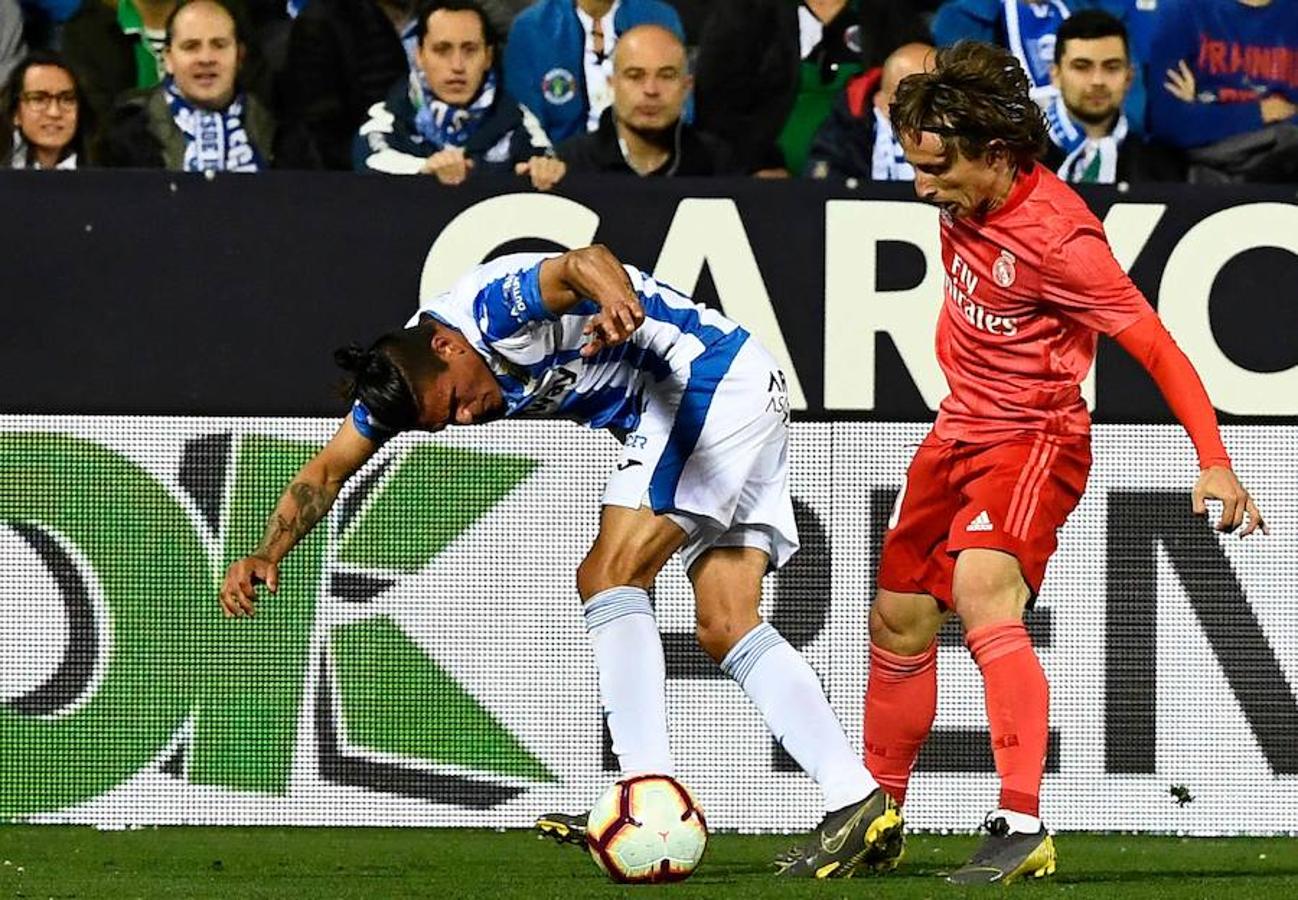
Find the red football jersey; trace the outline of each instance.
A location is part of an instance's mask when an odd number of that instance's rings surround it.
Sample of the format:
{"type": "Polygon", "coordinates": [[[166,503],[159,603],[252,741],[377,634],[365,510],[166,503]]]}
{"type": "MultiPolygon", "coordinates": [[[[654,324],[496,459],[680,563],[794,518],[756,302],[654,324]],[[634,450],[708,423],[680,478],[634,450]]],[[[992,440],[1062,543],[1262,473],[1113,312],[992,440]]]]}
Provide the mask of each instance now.
{"type": "Polygon", "coordinates": [[[934,431],[942,439],[987,443],[1025,430],[1065,434],[1087,434],[1091,423],[1079,388],[1094,359],[1098,331],[1111,336],[1155,312],[1115,260],[1100,223],[1076,193],[1040,164],[1029,173],[1019,175],[1005,203],[982,219],[957,218],[941,213],[941,247],[944,269],[944,299],[937,330],[937,355],[951,392],[940,405],[934,431]]]}

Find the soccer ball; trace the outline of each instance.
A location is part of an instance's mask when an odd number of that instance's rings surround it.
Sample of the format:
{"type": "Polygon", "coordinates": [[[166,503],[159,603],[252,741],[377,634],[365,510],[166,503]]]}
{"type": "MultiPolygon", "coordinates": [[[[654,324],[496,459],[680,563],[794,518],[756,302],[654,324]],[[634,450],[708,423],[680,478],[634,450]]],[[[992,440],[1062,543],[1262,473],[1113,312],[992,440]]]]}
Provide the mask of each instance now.
{"type": "Polygon", "coordinates": [[[621,780],[609,787],[596,802],[589,815],[587,825],[587,846],[597,865],[613,880],[620,883],[670,882],[685,880],[695,870],[706,849],[708,832],[702,811],[688,790],[671,776],[650,774],[621,780]]]}

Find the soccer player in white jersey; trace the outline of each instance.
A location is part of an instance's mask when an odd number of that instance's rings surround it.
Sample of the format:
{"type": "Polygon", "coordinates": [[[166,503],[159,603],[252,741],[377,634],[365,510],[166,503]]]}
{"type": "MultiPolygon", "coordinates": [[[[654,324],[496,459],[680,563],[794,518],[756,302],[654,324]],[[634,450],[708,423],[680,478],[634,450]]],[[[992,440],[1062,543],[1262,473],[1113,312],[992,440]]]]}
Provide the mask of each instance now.
{"type": "MultiPolygon", "coordinates": [[[[353,410],[324,449],[298,472],[274,509],[259,547],[229,567],[219,598],[226,616],[253,615],[258,582],[276,591],[279,562],[328,512],[343,485],[393,433],[532,416],[570,419],[619,434],[625,448],[604,492],[598,537],[577,570],[577,587],[595,654],[607,722],[622,774],[673,773],[665,709],[665,658],[647,590],[670,555],[680,551],[696,596],[698,638],[705,651],[746,691],[783,747],[821,787],[827,815],[806,841],[776,861],[781,875],[839,878],[895,866],[900,853],[901,817],[848,742],[811,667],[758,612],[762,576],[785,563],[798,546],[787,478],[787,401],[783,374],[766,350],[739,325],[621,263],[602,246],[557,255],[515,254],[475,267],[446,293],[430,299],[404,330],[383,336],[367,351],[354,346],[335,355],[353,377],[353,410]]],[[[580,840],[580,819],[562,816],[548,824],[580,840]]]]}

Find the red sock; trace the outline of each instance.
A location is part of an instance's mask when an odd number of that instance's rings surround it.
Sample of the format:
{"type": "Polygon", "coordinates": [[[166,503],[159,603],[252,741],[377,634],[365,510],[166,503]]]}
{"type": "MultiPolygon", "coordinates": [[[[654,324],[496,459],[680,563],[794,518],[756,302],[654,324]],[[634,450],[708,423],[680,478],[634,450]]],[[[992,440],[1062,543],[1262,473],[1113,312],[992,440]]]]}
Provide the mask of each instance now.
{"type": "Polygon", "coordinates": [[[1004,622],[980,627],[966,633],[966,643],[983,675],[986,706],[996,767],[1001,780],[999,807],[1033,816],[1039,816],[1039,795],[1047,751],[1049,690],[1047,681],[1023,622],[1004,622]]]}
{"type": "Polygon", "coordinates": [[[873,777],[900,805],[904,802],[909,778],[915,759],[933,724],[937,700],[936,641],[916,656],[902,656],[872,644],[870,650],[870,669],[865,704],[864,740],[866,765],[873,777]]]}

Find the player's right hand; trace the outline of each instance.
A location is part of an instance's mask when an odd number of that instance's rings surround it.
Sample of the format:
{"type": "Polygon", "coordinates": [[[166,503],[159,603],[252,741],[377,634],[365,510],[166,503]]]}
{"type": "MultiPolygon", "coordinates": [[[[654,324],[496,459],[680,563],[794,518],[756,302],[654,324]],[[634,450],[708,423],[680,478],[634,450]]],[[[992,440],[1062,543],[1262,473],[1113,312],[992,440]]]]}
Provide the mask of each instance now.
{"type": "Polygon", "coordinates": [[[272,594],[278,590],[278,564],[269,560],[255,556],[248,556],[235,561],[229,567],[219,593],[219,599],[224,615],[228,618],[255,615],[256,585],[263,582],[272,594]]]}
{"type": "Polygon", "coordinates": [[[1192,491],[1192,508],[1195,515],[1207,516],[1206,498],[1222,501],[1222,514],[1216,526],[1217,531],[1230,532],[1243,526],[1239,536],[1243,538],[1259,529],[1265,534],[1269,534],[1269,529],[1254,501],[1230,468],[1223,466],[1213,466],[1202,471],[1192,491]],[[1248,524],[1243,525],[1247,514],[1248,524]]]}

